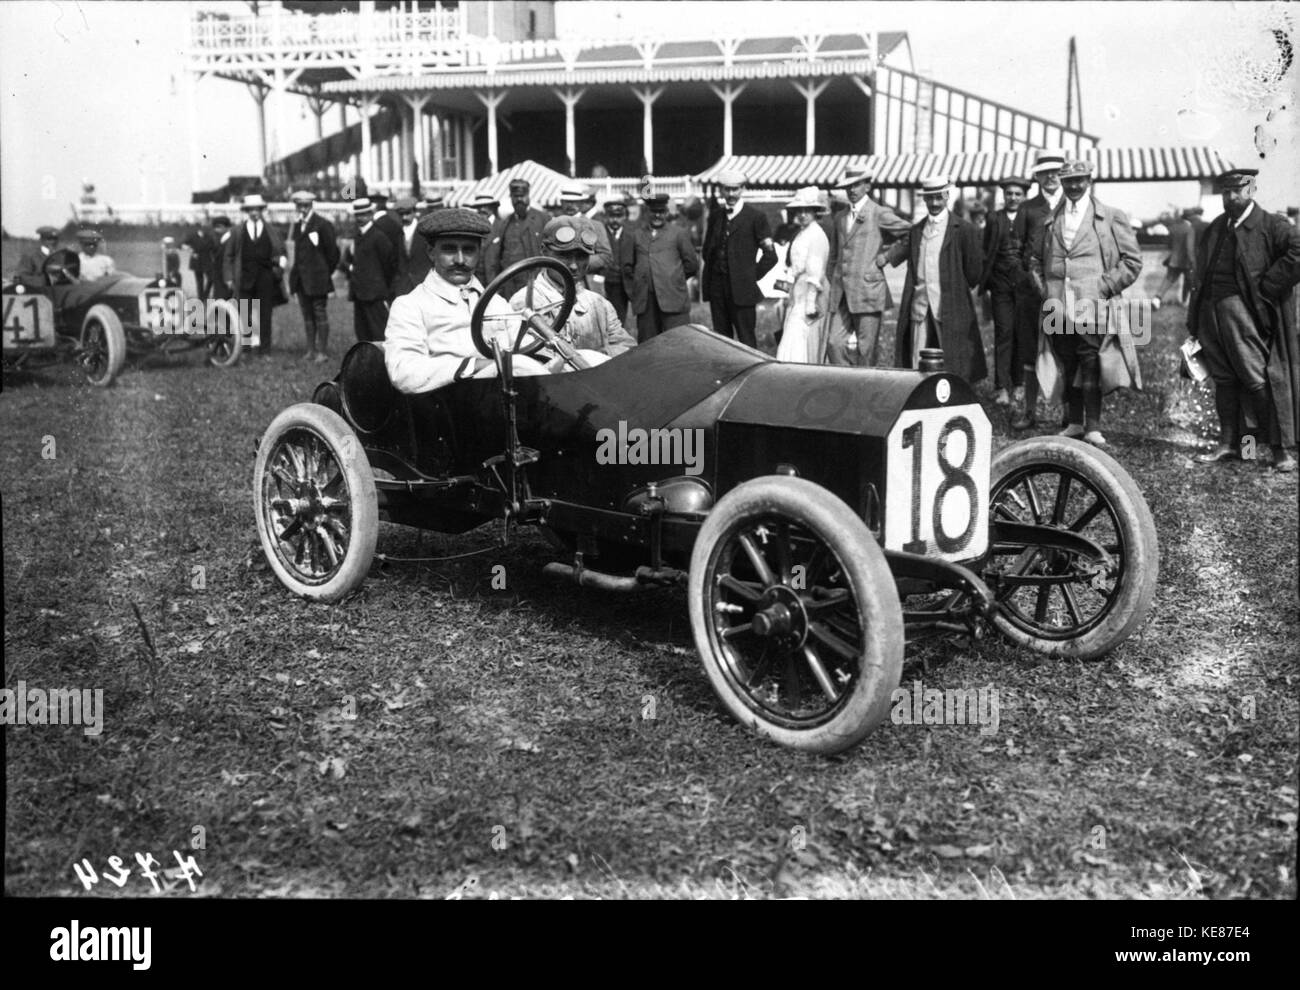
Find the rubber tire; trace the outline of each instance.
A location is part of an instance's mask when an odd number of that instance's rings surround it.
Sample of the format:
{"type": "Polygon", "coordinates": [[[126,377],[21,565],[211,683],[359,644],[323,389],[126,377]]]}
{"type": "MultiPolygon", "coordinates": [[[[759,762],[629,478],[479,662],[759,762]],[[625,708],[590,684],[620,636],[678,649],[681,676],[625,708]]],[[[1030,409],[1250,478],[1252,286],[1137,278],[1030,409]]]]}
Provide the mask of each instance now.
{"type": "Polygon", "coordinates": [[[301,597],[324,602],[336,602],[363,584],[373,559],[379,527],[376,487],[370,465],[360,442],[345,421],[331,409],[312,403],[298,403],[284,410],[274,419],[261,439],[256,456],[253,484],[254,509],[260,543],[271,569],[288,589],[301,597]],[[318,584],[303,582],[280,561],[269,533],[262,493],[268,459],[281,436],[292,429],[307,429],[325,442],[342,468],[351,502],[352,525],[349,542],[339,569],[328,581],[318,584]]]}
{"type": "Polygon", "coordinates": [[[1053,640],[1036,637],[1015,626],[996,612],[992,623],[1007,640],[1049,656],[1088,660],[1104,656],[1124,642],[1146,617],[1155,592],[1159,571],[1158,541],[1153,517],[1138,485],[1116,459],[1081,440],[1058,436],[1043,436],[1024,439],[1006,447],[995,456],[990,469],[990,508],[993,504],[993,492],[1003,478],[1020,469],[1037,464],[1066,467],[1083,476],[1109,500],[1114,508],[1125,550],[1126,568],[1120,583],[1119,597],[1101,623],[1075,640],[1053,640]]]}
{"type": "Polygon", "coordinates": [[[126,358],[126,340],[122,323],[116,313],[107,304],[96,304],[90,308],[83,319],[80,340],[84,347],[88,327],[90,323],[97,321],[102,325],[108,357],[104,374],[97,381],[82,369],[89,384],[96,387],[110,387],[120,373],[126,358]]]}
{"type": "Polygon", "coordinates": [[[227,335],[233,338],[234,344],[230,354],[224,361],[218,360],[214,357],[211,348],[212,341],[208,341],[206,361],[210,366],[223,369],[234,367],[239,361],[242,354],[243,340],[238,313],[234,305],[229,300],[211,300],[206,308],[205,328],[210,334],[212,329],[218,325],[214,310],[219,308],[225,311],[226,316],[223,324],[233,332],[227,335]]]}
{"type": "Polygon", "coordinates": [[[882,551],[863,521],[840,499],[809,480],[782,476],[764,476],[741,484],[725,495],[709,513],[694,545],[689,572],[688,597],[690,618],[696,646],[715,692],[735,718],[759,734],[791,749],[831,755],[855,746],[887,716],[892,692],[900,681],[904,651],[904,619],[895,583],[882,551]],[[852,695],[834,719],[808,730],[794,729],[767,721],[744,701],[731,684],[718,657],[712,624],[706,614],[705,587],[724,539],[738,520],[775,513],[785,516],[814,532],[835,554],[849,580],[867,636],[862,665],[852,695]]]}

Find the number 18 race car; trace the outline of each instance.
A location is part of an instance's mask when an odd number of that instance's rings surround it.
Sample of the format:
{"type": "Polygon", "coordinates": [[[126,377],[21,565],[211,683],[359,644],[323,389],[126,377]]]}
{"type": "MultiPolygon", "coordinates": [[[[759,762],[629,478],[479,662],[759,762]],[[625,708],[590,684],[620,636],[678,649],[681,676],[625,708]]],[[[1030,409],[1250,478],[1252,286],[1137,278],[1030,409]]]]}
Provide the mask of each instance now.
{"type": "Polygon", "coordinates": [[[206,303],[201,326],[210,332],[186,335],[184,316],[185,299],[181,289],[163,278],[147,279],[120,273],[91,281],[79,281],[79,258],[74,251],[65,249],[53,251],[45,261],[41,275],[3,283],[3,316],[0,326],[5,371],[15,370],[74,357],[91,386],[109,387],[121,371],[127,355],[151,352],[172,353],[197,347],[206,348],[208,363],[223,368],[237,364],[243,345],[238,311],[230,301],[211,300],[206,303]]]}
{"type": "Polygon", "coordinates": [[[575,296],[570,278],[563,302],[532,312],[510,345],[483,333],[485,301],[521,272],[559,263],[531,258],[494,279],[475,311],[471,330],[479,350],[497,362],[498,378],[462,380],[425,394],[402,395],[391,386],[380,346],[361,342],[348,351],[338,376],[277,416],[261,439],[254,474],[255,521],[270,568],[291,591],[311,599],[337,601],[362,583],[374,553],[379,519],[455,534],[494,519],[543,527],[564,554],[545,573],[611,592],[684,584],[695,643],[717,695],[736,718],[770,739],[801,750],[832,754],[856,744],[885,717],[900,677],[906,640],[953,632],[977,636],[990,626],[1015,643],[1047,655],[1086,659],[1111,652],[1139,626],[1149,609],[1158,573],[1158,549],[1152,516],[1136,484],[1114,459],[1082,442],[1054,436],[1022,440],[993,455],[990,424],[968,383],[941,370],[941,352],[926,355],[931,370],[877,370],[783,363],[698,326],[679,327],[593,368],[551,329],[562,326],[575,296]],[[561,374],[514,378],[513,356],[547,347],[575,369],[561,374]]]}

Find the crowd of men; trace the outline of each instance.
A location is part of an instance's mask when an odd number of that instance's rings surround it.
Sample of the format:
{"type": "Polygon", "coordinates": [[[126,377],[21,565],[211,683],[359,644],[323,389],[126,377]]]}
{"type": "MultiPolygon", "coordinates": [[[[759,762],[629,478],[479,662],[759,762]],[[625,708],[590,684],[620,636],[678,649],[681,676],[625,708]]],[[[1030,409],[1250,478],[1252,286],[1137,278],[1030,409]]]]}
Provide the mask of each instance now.
{"type": "MultiPolygon", "coordinates": [[[[365,196],[351,202],[356,234],[345,247],[331,221],[316,213],[311,192],[293,193],[296,215],[285,240],[265,218],[261,195],[245,196],[239,226],[220,216],[185,239],[199,296],[255,300],[260,354],[272,348],[273,307],[284,302],[283,275],[300,305],[310,361],[327,362],[330,326],[326,303],[337,271],[346,275],[357,340],[384,343],[394,384],[410,392],[435,388],[458,377],[497,373],[470,338],[469,316],[487,284],[507,273],[487,312],[491,318],[556,308],[561,277],[555,268],[532,276],[509,270],[527,258],[555,257],[578,285],[576,303],[540,361],[518,363],[522,375],[590,366],[691,320],[691,282],[698,276],[715,332],[756,347],[756,309],[764,294],[758,285],[774,269],[786,287],[800,286],[799,341],[782,358],[849,366],[876,367],[884,314],[893,307],[883,269],[905,264],[891,366],[918,368],[927,348],[942,351],[945,368],[975,383],[989,376],[976,308],[985,293],[993,320],[994,404],[1007,408],[1013,430],[1038,426],[1040,398],[1064,407],[1059,433],[1102,447],[1102,395],[1120,387],[1141,388],[1141,375],[1124,308],[1114,304],[1142,273],[1142,255],[1127,215],[1095,196],[1091,164],[1050,150],[1037,153],[1031,176],[1008,176],[999,183],[1004,204],[995,211],[959,200],[947,175],[926,175],[918,189],[926,214],[913,223],[871,197],[872,173],[852,166],[827,190],[800,190],[776,239],[765,213],[745,200],[746,176],[721,172],[702,238],[698,224],[674,222],[668,195],[648,190],[640,201],[614,197],[600,205],[582,183],[567,184],[547,211],[534,206],[528,180],[510,181],[508,209],[484,194],[464,208],[446,208],[440,198],[365,196]]],[[[1212,465],[1239,457],[1246,436],[1271,447],[1276,471],[1293,472],[1299,385],[1293,288],[1300,279],[1300,234],[1293,218],[1254,206],[1255,170],[1233,169],[1219,178],[1225,213],[1209,225],[1193,207],[1170,223],[1166,275],[1152,306],[1183,282],[1175,301],[1188,307],[1188,333],[1199,342],[1216,389],[1221,441],[1199,460],[1212,465]]],[[[80,230],[80,278],[101,278],[115,269],[96,231],[80,230]]],[[[39,273],[57,245],[57,230],[42,227],[37,248],[22,259],[19,275],[39,273]]],[[[164,245],[169,270],[180,268],[174,245],[164,245]]]]}

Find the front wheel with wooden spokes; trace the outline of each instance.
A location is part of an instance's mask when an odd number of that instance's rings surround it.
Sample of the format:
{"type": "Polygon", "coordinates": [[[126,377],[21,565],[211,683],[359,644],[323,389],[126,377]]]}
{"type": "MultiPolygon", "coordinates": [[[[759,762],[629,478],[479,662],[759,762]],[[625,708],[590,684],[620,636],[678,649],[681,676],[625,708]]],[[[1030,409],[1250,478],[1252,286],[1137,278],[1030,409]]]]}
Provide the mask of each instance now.
{"type": "Polygon", "coordinates": [[[1086,443],[1063,437],[1035,437],[1010,445],[998,454],[991,465],[990,511],[995,536],[983,577],[996,596],[995,626],[1007,639],[1048,655],[1090,660],[1110,652],[1134,631],[1148,613],[1158,576],[1158,545],[1153,517],[1136,483],[1117,461],[1086,443]],[[1001,539],[996,536],[998,522],[1058,529],[1064,538],[1045,545],[1022,539],[1001,539]],[[1077,546],[1068,545],[1068,537],[1082,537],[1077,546]]]}
{"type": "Polygon", "coordinates": [[[843,502],[819,486],[798,478],[771,476],[751,480],[730,491],[711,511],[697,538],[691,560],[688,597],[694,640],[717,695],[738,720],[779,743],[805,752],[836,753],[855,745],[883,720],[900,677],[904,645],[902,613],[896,587],[882,551],[865,525],[843,502]]]}
{"type": "Polygon", "coordinates": [[[377,496],[372,472],[362,446],[344,420],[326,406],[301,402],[279,413],[262,438],[257,454],[254,478],[255,513],[260,542],[271,567],[283,584],[299,596],[328,602],[337,601],[362,583],[372,562],[378,531],[377,496]]]}

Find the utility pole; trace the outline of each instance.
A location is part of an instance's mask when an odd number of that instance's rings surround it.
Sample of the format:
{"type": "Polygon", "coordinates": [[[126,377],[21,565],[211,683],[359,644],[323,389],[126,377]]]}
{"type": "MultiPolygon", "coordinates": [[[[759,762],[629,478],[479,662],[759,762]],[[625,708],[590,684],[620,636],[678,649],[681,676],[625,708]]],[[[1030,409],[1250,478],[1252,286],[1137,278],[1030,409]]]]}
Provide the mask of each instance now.
{"type": "Polygon", "coordinates": [[[1068,48],[1067,100],[1065,122],[1067,127],[1082,131],[1083,126],[1081,85],[1078,66],[1076,37],[1070,36],[1068,48]],[[1077,124],[1074,120],[1077,101],[1077,124]]]}

